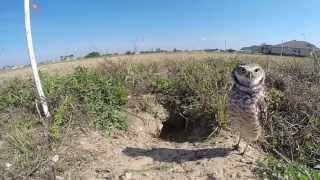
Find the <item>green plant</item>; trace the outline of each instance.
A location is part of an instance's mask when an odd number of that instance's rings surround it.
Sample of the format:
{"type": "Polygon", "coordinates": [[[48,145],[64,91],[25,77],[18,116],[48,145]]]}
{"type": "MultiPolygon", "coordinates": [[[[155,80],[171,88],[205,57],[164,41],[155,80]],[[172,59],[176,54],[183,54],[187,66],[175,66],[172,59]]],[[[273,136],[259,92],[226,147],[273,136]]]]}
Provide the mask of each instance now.
{"type": "Polygon", "coordinates": [[[35,89],[30,80],[23,80],[15,79],[6,86],[5,87],[0,89],[0,110],[6,109],[9,106],[13,106],[23,108],[27,108],[30,110],[34,109],[34,103],[36,98],[35,89]]]}
{"type": "Polygon", "coordinates": [[[133,94],[145,94],[150,92],[150,87],[153,80],[158,78],[157,74],[159,74],[159,66],[156,64],[150,64],[146,65],[140,64],[129,64],[125,69],[127,70],[125,71],[126,77],[126,82],[128,90],[133,94]]]}
{"type": "Polygon", "coordinates": [[[62,101],[62,103],[55,109],[54,114],[54,122],[51,128],[50,129],[50,137],[53,139],[57,140],[60,136],[60,130],[66,120],[67,117],[66,117],[69,111],[72,111],[72,105],[74,101],[73,102],[72,96],[68,95],[66,95],[62,101]]]}
{"type": "Polygon", "coordinates": [[[299,62],[293,61],[287,64],[283,64],[273,69],[267,94],[268,112],[269,117],[267,121],[263,122],[265,138],[268,142],[260,145],[268,152],[272,152],[275,149],[286,157],[291,159],[292,163],[288,163],[274,160],[275,161],[268,160],[265,165],[267,171],[269,167],[269,176],[273,172],[282,175],[293,177],[303,179],[307,176],[313,176],[317,179],[319,175],[319,171],[315,168],[319,164],[320,154],[318,145],[320,141],[319,131],[320,127],[318,109],[319,100],[318,96],[320,92],[317,77],[309,68],[309,62],[299,62]]]}
{"type": "Polygon", "coordinates": [[[170,79],[164,78],[160,78],[153,80],[151,83],[151,84],[154,88],[163,92],[165,92],[169,90],[173,85],[173,83],[170,79]]]}
{"type": "Polygon", "coordinates": [[[296,163],[287,163],[277,159],[271,156],[270,156],[265,159],[266,160],[260,161],[258,163],[258,167],[257,171],[260,176],[272,179],[277,179],[298,180],[310,180],[308,179],[316,180],[320,180],[320,170],[310,168],[304,165],[296,163]]]}
{"type": "Polygon", "coordinates": [[[85,58],[89,58],[100,57],[101,56],[99,52],[94,51],[89,53],[85,56],[85,58]]]}
{"type": "Polygon", "coordinates": [[[125,76],[113,76],[103,73],[95,72],[91,72],[85,69],[79,69],[74,75],[71,79],[69,83],[72,90],[80,102],[82,102],[86,105],[84,107],[90,117],[97,128],[109,131],[113,129],[126,129],[126,123],[123,117],[120,117],[117,112],[120,106],[125,104],[127,100],[128,95],[125,84],[125,76]]]}
{"type": "Polygon", "coordinates": [[[283,101],[284,96],[283,92],[275,88],[271,88],[269,92],[267,94],[267,98],[269,109],[273,109],[274,110],[278,109],[281,104],[282,99],[283,101]]]}
{"type": "Polygon", "coordinates": [[[189,108],[187,109],[192,109],[192,111],[208,112],[212,114],[216,118],[210,121],[213,121],[221,127],[226,127],[228,123],[227,117],[225,112],[226,106],[226,97],[228,90],[230,86],[229,73],[232,67],[232,63],[209,61],[204,62],[190,62],[181,64],[177,64],[171,72],[175,74],[168,75],[174,78],[170,81],[176,82],[170,93],[174,96],[179,96],[184,99],[183,101],[187,103],[189,108]]]}

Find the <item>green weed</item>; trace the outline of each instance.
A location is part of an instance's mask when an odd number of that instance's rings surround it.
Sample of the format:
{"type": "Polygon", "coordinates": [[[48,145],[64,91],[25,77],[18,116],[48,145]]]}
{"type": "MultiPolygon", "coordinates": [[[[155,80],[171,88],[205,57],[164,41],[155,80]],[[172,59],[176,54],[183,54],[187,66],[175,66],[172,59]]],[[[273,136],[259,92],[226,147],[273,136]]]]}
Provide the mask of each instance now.
{"type": "Polygon", "coordinates": [[[153,80],[151,83],[152,87],[159,91],[164,92],[168,92],[169,89],[173,86],[174,86],[172,81],[170,79],[164,78],[160,78],[153,80]]]}
{"type": "Polygon", "coordinates": [[[295,163],[291,163],[289,164],[275,158],[271,156],[270,156],[264,160],[259,162],[257,171],[259,175],[263,177],[267,177],[271,179],[295,180],[319,180],[320,178],[320,170],[316,169],[313,169],[301,164],[295,163]]]}

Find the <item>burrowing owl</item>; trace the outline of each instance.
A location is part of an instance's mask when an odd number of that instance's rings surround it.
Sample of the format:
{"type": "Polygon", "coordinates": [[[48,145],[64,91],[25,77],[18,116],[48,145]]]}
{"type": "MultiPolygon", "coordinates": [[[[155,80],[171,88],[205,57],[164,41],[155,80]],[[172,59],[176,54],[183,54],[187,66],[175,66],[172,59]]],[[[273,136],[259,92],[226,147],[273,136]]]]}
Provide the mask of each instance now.
{"type": "MultiPolygon", "coordinates": [[[[227,107],[227,111],[231,122],[231,128],[239,133],[239,139],[238,143],[233,147],[237,149],[239,148],[240,140],[243,138],[250,142],[257,141],[262,132],[262,129],[260,124],[259,119],[265,119],[267,107],[265,101],[265,72],[259,65],[255,64],[247,64],[243,63],[237,65],[233,70],[231,75],[234,83],[230,93],[228,97],[227,107]]],[[[248,141],[244,150],[241,154],[242,156],[246,152],[248,145],[248,141]]]]}

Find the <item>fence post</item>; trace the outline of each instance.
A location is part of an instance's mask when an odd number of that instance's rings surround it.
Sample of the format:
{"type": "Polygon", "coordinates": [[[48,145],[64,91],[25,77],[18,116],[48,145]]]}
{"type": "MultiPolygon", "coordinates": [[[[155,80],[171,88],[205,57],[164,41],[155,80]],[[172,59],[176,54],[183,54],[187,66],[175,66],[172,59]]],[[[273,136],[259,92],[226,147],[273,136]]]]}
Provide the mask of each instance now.
{"type": "Polygon", "coordinates": [[[33,46],[31,29],[30,14],[30,4],[29,0],[24,0],[24,7],[25,25],[26,39],[27,41],[28,53],[31,64],[33,76],[38,94],[39,96],[42,107],[43,112],[45,115],[48,121],[51,117],[48,106],[46,100],[41,83],[41,81],[39,75],[38,69],[35,57],[34,49],[33,46]]]}

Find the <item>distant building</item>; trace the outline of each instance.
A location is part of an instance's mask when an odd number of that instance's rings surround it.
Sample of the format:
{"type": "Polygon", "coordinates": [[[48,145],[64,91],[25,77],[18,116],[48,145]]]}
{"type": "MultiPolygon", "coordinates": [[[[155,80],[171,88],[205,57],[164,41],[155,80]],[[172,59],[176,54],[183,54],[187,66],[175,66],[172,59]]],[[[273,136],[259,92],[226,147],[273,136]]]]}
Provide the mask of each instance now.
{"type": "Polygon", "coordinates": [[[202,51],[209,52],[221,52],[221,50],[219,49],[205,49],[202,51]]]}
{"type": "Polygon", "coordinates": [[[311,51],[315,51],[319,50],[319,48],[312,44],[308,42],[304,41],[299,41],[293,40],[281,44],[273,45],[268,45],[264,44],[260,46],[257,46],[245,47],[240,50],[243,51],[254,53],[272,54],[276,55],[293,56],[310,56],[311,51]]]}
{"type": "Polygon", "coordinates": [[[73,54],[65,56],[60,56],[60,60],[63,61],[74,60],[74,58],[75,58],[73,54]]]}
{"type": "Polygon", "coordinates": [[[12,70],[19,69],[24,67],[24,65],[8,65],[3,67],[2,66],[2,70],[12,70]]]}

